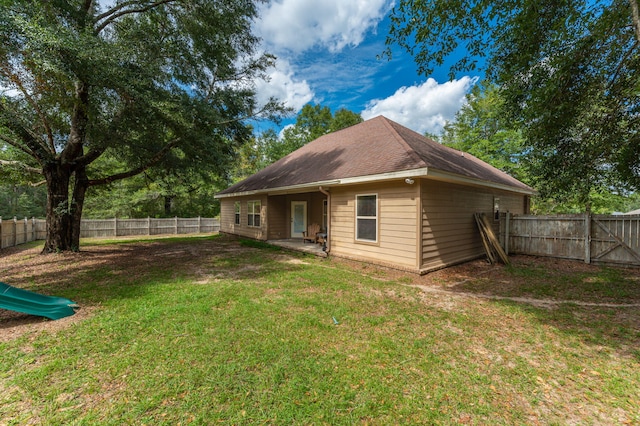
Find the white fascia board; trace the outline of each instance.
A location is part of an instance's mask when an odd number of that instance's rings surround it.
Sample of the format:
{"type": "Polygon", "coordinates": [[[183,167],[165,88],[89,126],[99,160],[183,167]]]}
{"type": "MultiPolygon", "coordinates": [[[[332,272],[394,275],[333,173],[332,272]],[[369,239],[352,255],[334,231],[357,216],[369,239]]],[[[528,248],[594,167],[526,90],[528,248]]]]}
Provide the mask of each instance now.
{"type": "Polygon", "coordinates": [[[270,188],[248,191],[238,192],[226,194],[215,194],[214,198],[218,199],[223,198],[247,196],[261,194],[266,194],[270,195],[275,194],[283,194],[295,192],[299,192],[302,190],[310,190],[317,189],[318,186],[332,186],[340,183],[340,180],[328,180],[326,181],[322,181],[288,186],[276,188],[270,188]]]}
{"type": "Polygon", "coordinates": [[[429,173],[429,177],[433,178],[433,179],[456,183],[479,186],[502,190],[519,193],[527,195],[534,195],[538,192],[532,189],[531,190],[484,180],[463,176],[456,174],[432,169],[429,173]]]}
{"type": "Polygon", "coordinates": [[[402,171],[385,173],[379,174],[354,177],[340,179],[340,185],[345,185],[389,180],[409,178],[416,178],[428,175],[428,168],[424,168],[402,171]]]}

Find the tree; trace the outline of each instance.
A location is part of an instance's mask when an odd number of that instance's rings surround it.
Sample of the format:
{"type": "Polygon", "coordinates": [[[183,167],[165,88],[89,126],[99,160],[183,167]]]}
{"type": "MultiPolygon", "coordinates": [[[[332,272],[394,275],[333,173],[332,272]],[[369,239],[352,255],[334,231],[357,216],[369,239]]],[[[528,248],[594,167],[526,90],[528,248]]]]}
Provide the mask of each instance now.
{"type": "Polygon", "coordinates": [[[268,138],[266,149],[267,164],[274,162],[310,142],[324,135],[359,123],[363,121],[362,117],[358,114],[349,110],[342,108],[332,114],[330,109],[326,106],[307,104],[302,109],[296,118],[296,122],[293,126],[285,128],[281,139],[268,138]]]}
{"type": "Polygon", "coordinates": [[[523,163],[524,153],[526,149],[525,140],[520,130],[513,127],[513,124],[503,112],[504,102],[497,87],[491,83],[487,84],[474,86],[471,93],[466,96],[467,102],[457,113],[453,121],[446,124],[441,139],[441,143],[461,151],[467,152],[520,180],[527,183],[531,180],[523,163]]]}
{"type": "Polygon", "coordinates": [[[202,180],[189,178],[187,182],[183,181],[183,176],[171,176],[159,181],[153,176],[144,173],[128,179],[117,181],[109,185],[97,187],[86,196],[83,217],[99,219],[116,217],[121,218],[172,217],[176,216],[183,217],[214,217],[219,214],[219,203],[214,198],[215,193],[226,187],[222,178],[214,175],[202,176],[202,180]]]}
{"type": "Polygon", "coordinates": [[[387,41],[389,45],[395,42],[415,56],[421,71],[427,74],[455,52],[465,49],[467,53],[454,63],[449,74],[477,69],[486,58],[488,78],[499,86],[509,111],[522,129],[532,148],[531,163],[536,186],[542,194],[576,201],[589,210],[589,196],[593,188],[621,186],[636,190],[640,189],[640,90],[640,22],[637,0],[613,0],[600,2],[543,0],[527,0],[520,2],[486,0],[454,2],[443,0],[422,1],[401,0],[391,14],[392,23],[387,41]]]}
{"type": "MultiPolygon", "coordinates": [[[[504,112],[505,103],[497,87],[491,83],[474,86],[471,93],[467,95],[467,102],[456,115],[454,120],[446,124],[441,139],[441,143],[456,149],[470,153],[495,167],[504,171],[524,182],[530,184],[532,180],[528,155],[530,151],[527,142],[518,128],[514,128],[508,114],[504,112]]],[[[606,186],[593,186],[587,199],[593,213],[602,214],[609,214],[615,211],[623,212],[633,209],[626,206],[632,206],[636,196],[622,192],[617,192],[606,186]]],[[[531,210],[538,214],[563,213],[578,213],[584,210],[584,205],[573,199],[558,199],[552,196],[541,197],[537,196],[532,199],[531,210]]]]}
{"type": "Polygon", "coordinates": [[[251,32],[252,22],[258,11],[253,1],[217,0],[118,0],[107,10],[101,9],[97,1],[86,0],[35,2],[24,0],[3,0],[0,11],[0,132],[2,169],[11,167],[23,173],[39,173],[47,188],[47,236],[43,252],[75,250],[79,249],[79,229],[87,189],[137,175],[152,167],[174,167],[176,157],[183,164],[208,165],[209,169],[222,172],[233,158],[237,146],[250,137],[251,132],[243,119],[279,112],[278,106],[273,101],[260,110],[255,101],[252,80],[263,76],[275,58],[267,54],[257,54],[255,50],[259,41],[251,32]],[[116,158],[121,169],[106,168],[97,160],[104,156],[116,158]],[[9,156],[7,146],[12,147],[13,156],[9,156]]]}

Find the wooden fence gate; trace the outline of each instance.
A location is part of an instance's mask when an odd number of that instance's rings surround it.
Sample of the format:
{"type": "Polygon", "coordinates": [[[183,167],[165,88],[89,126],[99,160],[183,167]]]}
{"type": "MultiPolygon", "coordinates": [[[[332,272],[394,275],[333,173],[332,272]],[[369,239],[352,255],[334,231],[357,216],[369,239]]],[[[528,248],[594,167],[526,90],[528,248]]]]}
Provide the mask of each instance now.
{"type": "Polygon", "coordinates": [[[524,254],[582,260],[588,263],[618,264],[633,266],[640,266],[640,215],[629,216],[621,215],[565,215],[549,216],[513,215],[506,214],[501,221],[501,240],[507,253],[524,254]]]}
{"type": "Polygon", "coordinates": [[[616,263],[640,265],[640,216],[626,218],[623,216],[593,216],[592,219],[590,245],[590,257],[592,262],[611,263],[616,263]]]}

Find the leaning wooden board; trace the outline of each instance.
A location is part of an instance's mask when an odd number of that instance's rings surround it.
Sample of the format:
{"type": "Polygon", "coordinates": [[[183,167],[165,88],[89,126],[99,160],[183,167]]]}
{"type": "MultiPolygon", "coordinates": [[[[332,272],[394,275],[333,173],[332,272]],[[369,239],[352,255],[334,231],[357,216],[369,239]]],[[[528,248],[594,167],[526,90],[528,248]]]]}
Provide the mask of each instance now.
{"type": "Polygon", "coordinates": [[[484,213],[475,213],[474,216],[482,237],[484,247],[491,263],[494,263],[497,256],[503,263],[508,265],[509,261],[508,257],[500,245],[499,241],[494,232],[490,222],[484,213]]]}

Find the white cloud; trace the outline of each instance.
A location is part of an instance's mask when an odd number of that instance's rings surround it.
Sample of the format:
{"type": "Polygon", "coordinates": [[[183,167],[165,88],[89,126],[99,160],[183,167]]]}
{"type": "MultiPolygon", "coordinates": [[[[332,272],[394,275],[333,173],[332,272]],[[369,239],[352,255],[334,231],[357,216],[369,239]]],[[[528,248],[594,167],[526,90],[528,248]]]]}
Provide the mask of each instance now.
{"type": "Polygon", "coordinates": [[[2,81],[0,81],[0,96],[11,98],[15,98],[22,97],[22,92],[18,89],[16,88],[14,84],[11,84],[7,86],[4,86],[2,81]]]}
{"type": "Polygon", "coordinates": [[[115,0],[98,0],[97,3],[101,11],[105,11],[114,6],[115,4],[115,0]]]}
{"type": "Polygon", "coordinates": [[[451,121],[465,102],[465,96],[477,81],[477,77],[465,76],[459,79],[440,84],[435,80],[430,78],[420,85],[400,88],[391,96],[385,99],[378,99],[370,101],[365,109],[361,114],[365,120],[382,115],[420,133],[428,132],[436,134],[440,134],[447,121],[451,121]]]}
{"type": "Polygon", "coordinates": [[[297,52],[301,52],[316,46],[325,47],[334,52],[339,51],[348,45],[357,46],[362,42],[367,31],[377,25],[388,11],[392,5],[388,0],[276,0],[268,3],[261,12],[262,19],[257,23],[257,30],[270,48],[281,49],[297,52]]]}
{"type": "Polygon", "coordinates": [[[296,80],[293,75],[290,64],[284,60],[278,60],[275,68],[269,74],[269,81],[259,80],[256,83],[256,91],[258,103],[263,105],[268,101],[270,97],[274,97],[284,103],[287,107],[291,107],[297,112],[306,104],[314,98],[314,93],[305,80],[296,80]]]}

